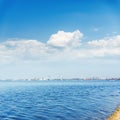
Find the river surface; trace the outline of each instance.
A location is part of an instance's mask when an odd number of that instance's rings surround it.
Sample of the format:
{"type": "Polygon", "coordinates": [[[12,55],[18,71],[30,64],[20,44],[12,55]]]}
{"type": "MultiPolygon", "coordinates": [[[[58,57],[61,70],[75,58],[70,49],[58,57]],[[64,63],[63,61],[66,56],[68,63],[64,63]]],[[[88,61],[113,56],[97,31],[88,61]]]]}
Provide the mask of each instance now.
{"type": "Polygon", "coordinates": [[[64,81],[47,81],[35,82],[31,81],[27,82],[0,82],[0,120],[106,120],[107,117],[114,111],[116,107],[120,105],[120,81],[114,80],[109,81],[103,80],[80,81],[75,80],[68,80],[64,81]]]}

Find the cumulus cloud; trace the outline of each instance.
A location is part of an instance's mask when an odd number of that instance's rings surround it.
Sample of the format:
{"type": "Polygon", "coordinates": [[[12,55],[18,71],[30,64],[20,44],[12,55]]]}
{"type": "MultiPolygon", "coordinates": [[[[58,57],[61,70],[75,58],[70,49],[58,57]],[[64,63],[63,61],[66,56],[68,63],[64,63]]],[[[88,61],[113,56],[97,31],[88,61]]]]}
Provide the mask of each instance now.
{"type": "Polygon", "coordinates": [[[59,31],[55,34],[51,35],[51,36],[47,43],[50,45],[58,47],[76,47],[80,46],[82,37],[83,37],[83,33],[82,33],[78,30],[77,30],[73,32],[69,32],[59,31]]]}
{"type": "Polygon", "coordinates": [[[109,48],[107,47],[111,48],[116,47],[120,47],[120,35],[116,35],[118,36],[104,38],[103,39],[90,41],[87,43],[91,46],[96,47],[105,47],[109,48]]]}
{"type": "Polygon", "coordinates": [[[2,46],[4,46],[5,50],[4,48],[4,52],[10,52],[12,54],[19,55],[22,54],[20,55],[28,54],[32,54],[30,55],[37,54],[41,54],[39,55],[44,54],[45,54],[48,49],[45,44],[42,43],[36,40],[20,40],[14,41],[16,40],[9,40],[11,41],[7,41],[3,43],[2,42],[2,46]]]}
{"type": "Polygon", "coordinates": [[[23,59],[23,60],[27,59],[25,60],[30,59],[41,59],[45,58],[49,56],[49,54],[54,52],[54,49],[51,48],[51,49],[45,44],[37,40],[8,40],[10,41],[6,41],[0,44],[0,59],[6,61],[6,57],[7,58],[8,58],[7,60],[14,60],[18,59],[16,60],[20,59],[19,60],[23,59]]]}
{"type": "Polygon", "coordinates": [[[116,55],[120,55],[120,35],[116,35],[118,36],[103,38],[104,39],[90,41],[87,43],[91,48],[92,49],[92,53],[97,56],[98,55],[103,56],[107,56],[107,55],[111,56],[116,55]]]}
{"type": "Polygon", "coordinates": [[[78,30],[77,30],[73,32],[69,32],[59,31],[55,34],[51,35],[49,40],[45,43],[41,42],[38,40],[29,40],[23,39],[13,40],[13,39],[0,43],[0,62],[6,62],[22,60],[39,60],[37,61],[46,60],[50,60],[77,59],[81,58],[98,57],[99,57],[120,56],[120,35],[115,36],[113,37],[105,38],[98,40],[94,40],[82,43],[81,38],[82,40],[83,34],[78,30]],[[63,49],[58,49],[60,48],[65,48],[63,49]]]}

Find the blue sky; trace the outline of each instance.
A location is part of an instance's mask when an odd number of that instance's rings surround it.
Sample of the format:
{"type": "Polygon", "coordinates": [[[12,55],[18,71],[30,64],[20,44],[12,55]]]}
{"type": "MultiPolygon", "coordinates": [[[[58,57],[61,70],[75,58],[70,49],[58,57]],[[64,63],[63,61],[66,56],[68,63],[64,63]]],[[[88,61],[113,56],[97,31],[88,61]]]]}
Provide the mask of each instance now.
{"type": "Polygon", "coordinates": [[[80,29],[87,36],[89,36],[89,39],[101,38],[107,34],[111,34],[114,32],[118,32],[118,34],[120,30],[119,25],[120,15],[119,17],[120,7],[120,1],[118,0],[90,0],[92,1],[86,0],[75,0],[77,1],[71,0],[21,0],[0,0],[0,30],[1,36],[0,34],[1,41],[10,38],[19,38],[38,39],[44,41],[46,41],[49,37],[52,34],[59,30],[70,31],[77,30],[75,29],[80,29]],[[98,28],[102,30],[98,33],[94,34],[94,31],[91,30],[95,28],[98,28]]]}
{"type": "Polygon", "coordinates": [[[50,76],[57,77],[61,76],[66,77],[89,77],[93,76],[114,77],[116,76],[119,77],[119,69],[120,65],[119,61],[120,57],[120,24],[120,14],[120,0],[56,0],[0,0],[0,57],[1,61],[0,65],[3,69],[0,72],[0,78],[22,78],[41,77],[50,76]]]}

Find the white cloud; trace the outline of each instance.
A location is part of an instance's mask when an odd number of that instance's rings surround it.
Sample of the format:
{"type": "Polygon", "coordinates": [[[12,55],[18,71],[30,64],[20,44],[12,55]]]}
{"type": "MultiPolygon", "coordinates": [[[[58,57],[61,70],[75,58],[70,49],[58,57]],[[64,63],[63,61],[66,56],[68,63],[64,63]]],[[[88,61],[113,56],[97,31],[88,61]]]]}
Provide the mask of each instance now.
{"type": "Polygon", "coordinates": [[[83,36],[83,34],[78,30],[77,30],[73,32],[69,32],[59,31],[55,34],[51,35],[51,36],[47,43],[50,45],[58,47],[77,47],[81,44],[81,40],[83,36]]]}
{"type": "Polygon", "coordinates": [[[117,36],[105,38],[98,40],[89,41],[88,43],[90,46],[97,47],[104,47],[111,48],[116,47],[120,47],[120,35],[117,35],[117,36]]]}
{"type": "Polygon", "coordinates": [[[31,60],[32,61],[36,60],[41,61],[45,60],[49,61],[58,60],[69,60],[82,58],[99,57],[105,57],[116,56],[120,56],[120,35],[114,36],[115,37],[104,38],[99,40],[95,40],[82,43],[81,38],[82,40],[83,34],[78,30],[77,30],[73,32],[68,32],[60,31],[56,34],[51,35],[50,39],[45,43],[43,43],[37,40],[11,40],[13,39],[0,43],[0,62],[7,62],[16,61],[20,60],[25,61],[31,60]],[[60,49],[61,47],[65,49],[60,49]],[[81,43],[81,47],[80,45],[81,43]]]}
{"type": "Polygon", "coordinates": [[[104,38],[99,40],[97,40],[89,41],[88,43],[89,47],[90,45],[91,51],[93,54],[93,55],[98,56],[111,56],[120,55],[120,35],[116,35],[118,36],[104,38]]]}
{"type": "Polygon", "coordinates": [[[35,40],[11,40],[4,42],[0,44],[0,58],[4,60],[5,62],[7,57],[8,58],[9,58],[8,60],[14,59],[14,60],[18,59],[17,60],[25,59],[23,60],[28,59],[41,59],[47,57],[48,57],[50,52],[53,52],[53,49],[49,49],[49,47],[45,44],[39,41],[35,40]]]}

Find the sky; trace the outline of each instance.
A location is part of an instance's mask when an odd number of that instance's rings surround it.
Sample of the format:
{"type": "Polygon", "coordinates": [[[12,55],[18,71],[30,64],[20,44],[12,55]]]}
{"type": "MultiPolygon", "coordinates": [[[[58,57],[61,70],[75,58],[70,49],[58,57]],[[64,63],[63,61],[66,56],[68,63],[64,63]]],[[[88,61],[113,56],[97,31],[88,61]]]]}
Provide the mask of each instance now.
{"type": "Polygon", "coordinates": [[[120,71],[119,73],[120,63],[120,14],[120,0],[56,0],[0,0],[0,69],[0,79],[4,79],[33,78],[40,78],[44,77],[55,78],[90,77],[120,77],[120,71]]]}

